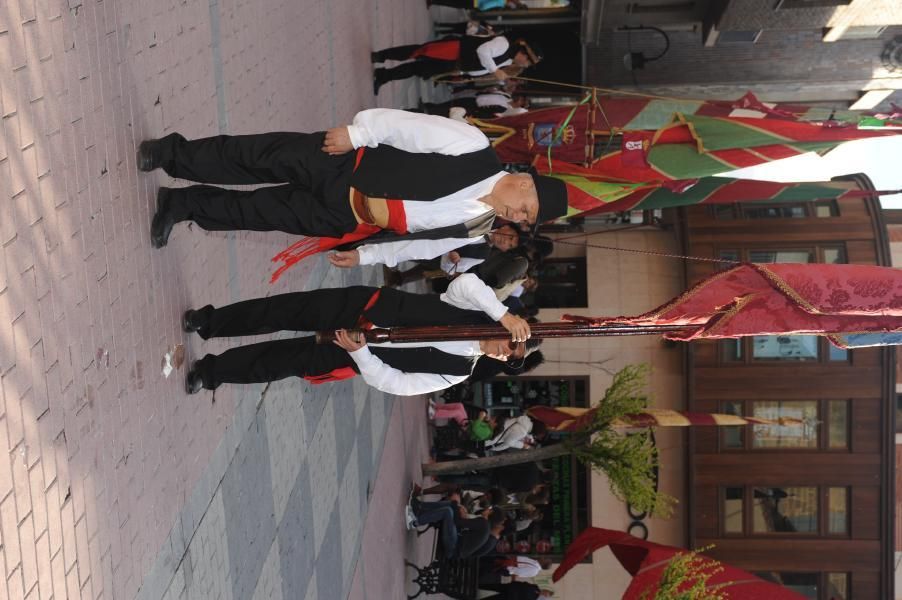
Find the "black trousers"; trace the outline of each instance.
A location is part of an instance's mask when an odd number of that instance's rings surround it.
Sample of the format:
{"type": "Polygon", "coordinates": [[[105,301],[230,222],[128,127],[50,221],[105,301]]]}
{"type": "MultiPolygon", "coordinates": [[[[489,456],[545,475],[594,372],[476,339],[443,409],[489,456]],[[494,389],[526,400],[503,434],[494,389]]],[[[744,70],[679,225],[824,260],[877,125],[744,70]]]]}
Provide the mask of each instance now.
{"type": "MultiPolygon", "coordinates": [[[[355,327],[378,288],[365,286],[351,286],[346,288],[323,289],[283,294],[243,301],[218,308],[208,305],[198,310],[196,323],[200,326],[198,332],[204,339],[264,334],[280,331],[312,331],[355,327]]],[[[333,344],[316,344],[313,336],[269,341],[233,348],[220,355],[208,354],[197,363],[206,389],[214,389],[222,383],[258,383],[278,380],[293,376],[310,377],[325,375],[336,369],[356,365],[347,352],[333,344]]],[[[487,323],[487,318],[482,312],[460,309],[443,303],[438,296],[417,294],[397,290],[383,289],[377,302],[365,314],[380,325],[410,326],[487,323]]]]}
{"type": "Polygon", "coordinates": [[[189,141],[176,132],[160,139],[161,166],[170,176],[208,184],[281,184],[252,190],[232,190],[206,185],[172,189],[170,210],[178,221],[192,220],[205,230],[234,230],[279,231],[303,235],[337,237],[354,230],[357,224],[349,203],[349,180],[353,167],[354,153],[333,157],[321,151],[325,133],[271,133],[235,136],[217,136],[189,141]]]}
{"type": "MultiPolygon", "coordinates": [[[[377,68],[374,72],[375,79],[382,83],[414,77],[425,79],[448,73],[455,73],[459,71],[458,62],[435,59],[427,57],[418,57],[414,60],[396,66],[392,68],[377,68]]],[[[386,59],[405,60],[410,59],[410,54],[420,46],[402,46],[383,50],[378,54],[387,53],[386,59]],[[404,51],[396,51],[402,49],[404,51]]]]}
{"type": "MultiPolygon", "coordinates": [[[[244,301],[218,308],[209,305],[199,309],[198,322],[202,324],[198,332],[205,339],[270,333],[281,330],[310,331],[321,329],[351,328],[356,326],[365,306],[378,288],[362,286],[354,286],[346,288],[327,289],[290,293],[244,301]]],[[[354,367],[355,363],[346,351],[333,344],[317,344],[313,336],[268,341],[233,348],[219,355],[208,354],[197,363],[206,389],[214,389],[223,383],[257,383],[274,381],[290,377],[312,377],[324,375],[343,367],[354,367]]]]}

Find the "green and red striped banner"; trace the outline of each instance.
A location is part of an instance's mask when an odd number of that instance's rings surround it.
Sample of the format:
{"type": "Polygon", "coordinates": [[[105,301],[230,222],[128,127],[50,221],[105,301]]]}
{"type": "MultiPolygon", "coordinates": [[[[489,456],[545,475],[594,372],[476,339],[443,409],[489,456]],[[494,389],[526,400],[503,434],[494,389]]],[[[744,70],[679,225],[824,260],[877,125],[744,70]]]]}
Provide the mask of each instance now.
{"type": "Polygon", "coordinates": [[[553,160],[551,171],[547,167],[547,161],[539,160],[536,164],[539,171],[563,180],[567,184],[569,210],[567,216],[586,216],[597,213],[670,208],[700,204],[725,204],[755,202],[805,202],[858,198],[869,195],[891,193],[859,190],[854,183],[845,181],[789,183],[715,177],[669,181],[656,181],[644,183],[632,183],[606,180],[592,169],[553,160]]]}

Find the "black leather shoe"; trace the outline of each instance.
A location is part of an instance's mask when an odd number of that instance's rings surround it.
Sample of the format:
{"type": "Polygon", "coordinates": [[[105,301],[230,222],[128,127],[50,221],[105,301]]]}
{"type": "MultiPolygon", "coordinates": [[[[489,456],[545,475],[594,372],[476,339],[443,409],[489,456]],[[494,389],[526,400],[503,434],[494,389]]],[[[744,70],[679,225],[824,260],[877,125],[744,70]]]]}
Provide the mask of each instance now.
{"type": "Polygon", "coordinates": [[[143,172],[149,172],[158,168],[161,166],[160,147],[160,142],[156,139],[142,141],[139,145],[136,158],[137,168],[143,172]]]}
{"type": "Polygon", "coordinates": [[[170,188],[164,187],[160,187],[157,194],[157,210],[153,217],[151,225],[151,238],[152,246],[158,249],[166,246],[173,227],[176,221],[172,215],[170,209],[170,188]]]}
{"type": "Polygon", "coordinates": [[[384,84],[383,75],[384,69],[380,68],[374,69],[374,76],[373,87],[374,95],[378,95],[380,87],[384,84]]]}
{"type": "Polygon", "coordinates": [[[183,313],[182,322],[182,330],[189,333],[199,331],[203,325],[201,322],[201,312],[192,309],[188,309],[183,313]]]}
{"type": "Polygon", "coordinates": [[[189,371],[187,372],[185,380],[185,392],[190,395],[198,393],[203,387],[203,382],[201,374],[198,368],[198,361],[194,361],[189,371]]]}

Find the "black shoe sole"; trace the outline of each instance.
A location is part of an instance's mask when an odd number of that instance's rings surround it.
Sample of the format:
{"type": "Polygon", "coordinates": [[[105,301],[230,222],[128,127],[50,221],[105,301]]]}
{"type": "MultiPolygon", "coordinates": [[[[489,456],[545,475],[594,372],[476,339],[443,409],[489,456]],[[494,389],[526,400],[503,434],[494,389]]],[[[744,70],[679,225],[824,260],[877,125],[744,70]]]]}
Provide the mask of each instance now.
{"type": "Polygon", "coordinates": [[[190,316],[196,312],[190,308],[183,313],[181,323],[183,331],[187,333],[193,333],[198,331],[200,327],[195,327],[190,324],[190,316]]]}
{"type": "Polygon", "coordinates": [[[172,219],[168,213],[169,196],[170,188],[160,187],[157,193],[157,208],[152,220],[151,227],[151,243],[154,248],[159,249],[166,246],[175,222],[172,219]]]}
{"type": "Polygon", "coordinates": [[[197,361],[194,361],[185,378],[185,390],[187,394],[191,395],[199,393],[203,388],[203,383],[202,379],[197,371],[197,361]]]}
{"type": "Polygon", "coordinates": [[[150,172],[159,167],[153,160],[153,144],[157,143],[157,140],[146,140],[140,143],[136,155],[136,165],[139,171],[144,172],[150,172]]]}

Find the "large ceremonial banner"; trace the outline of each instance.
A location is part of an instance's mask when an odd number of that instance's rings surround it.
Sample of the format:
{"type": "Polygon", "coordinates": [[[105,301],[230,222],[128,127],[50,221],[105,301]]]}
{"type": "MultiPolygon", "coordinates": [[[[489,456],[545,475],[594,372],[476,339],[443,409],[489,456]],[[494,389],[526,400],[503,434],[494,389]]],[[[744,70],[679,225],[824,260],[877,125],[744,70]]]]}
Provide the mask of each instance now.
{"type": "MultiPolygon", "coordinates": [[[[594,527],[590,527],[583,531],[571,544],[563,560],[553,574],[553,581],[557,582],[577,564],[594,552],[603,548],[609,548],[623,567],[632,577],[631,583],[622,596],[622,600],[653,600],[660,589],[668,567],[675,558],[689,554],[685,549],[641,540],[624,532],[594,527]]],[[[700,580],[712,598],[721,598],[725,600],[802,600],[807,597],[779,585],[765,581],[744,570],[712,560],[699,554],[693,560],[696,566],[681,583],[677,581],[677,589],[671,589],[668,598],[678,597],[672,593],[686,590],[700,580]]]]}
{"type": "Polygon", "coordinates": [[[835,344],[843,346],[846,334],[888,334],[902,332],[902,270],[868,265],[812,264],[741,264],[711,276],[670,302],[650,312],[634,317],[594,318],[566,315],[565,319],[599,326],[613,324],[648,325],[684,325],[686,330],[666,337],[681,340],[730,338],[754,335],[807,334],[827,335],[835,344]]]}
{"type": "Polygon", "coordinates": [[[489,120],[472,119],[470,121],[493,139],[493,146],[503,162],[510,163],[531,163],[536,155],[547,156],[550,149],[552,157],[564,161],[581,163],[587,160],[587,146],[590,142],[590,135],[592,124],[592,108],[588,103],[575,107],[568,106],[531,110],[524,114],[489,120]]]}

